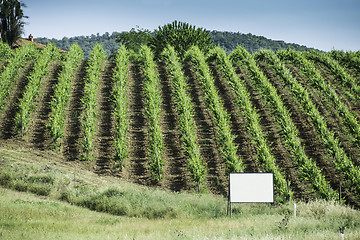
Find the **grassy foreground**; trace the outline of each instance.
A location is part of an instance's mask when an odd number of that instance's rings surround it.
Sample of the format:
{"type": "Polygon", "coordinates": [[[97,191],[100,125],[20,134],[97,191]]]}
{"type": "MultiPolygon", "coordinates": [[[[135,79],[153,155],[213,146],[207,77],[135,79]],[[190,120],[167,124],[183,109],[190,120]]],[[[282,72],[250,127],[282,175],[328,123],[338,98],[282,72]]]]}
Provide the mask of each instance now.
{"type": "Polygon", "coordinates": [[[297,203],[297,216],[293,217],[293,202],[281,205],[257,204],[233,204],[233,218],[226,217],[226,200],[221,197],[208,194],[177,193],[139,186],[111,177],[99,176],[79,166],[67,163],[51,152],[40,151],[12,145],[0,146],[0,239],[340,239],[339,227],[345,227],[345,239],[360,239],[360,212],[333,202],[323,202],[297,203]]]}

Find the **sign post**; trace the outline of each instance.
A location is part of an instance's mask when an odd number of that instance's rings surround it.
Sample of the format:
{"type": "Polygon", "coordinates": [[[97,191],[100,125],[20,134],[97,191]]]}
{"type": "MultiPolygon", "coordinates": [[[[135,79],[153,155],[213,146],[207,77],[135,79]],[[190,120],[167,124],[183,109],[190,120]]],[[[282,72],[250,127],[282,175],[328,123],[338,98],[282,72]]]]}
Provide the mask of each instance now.
{"type": "Polygon", "coordinates": [[[272,173],[230,173],[229,180],[229,195],[228,210],[231,218],[231,203],[259,203],[274,202],[274,198],[273,175],[272,173]]]}

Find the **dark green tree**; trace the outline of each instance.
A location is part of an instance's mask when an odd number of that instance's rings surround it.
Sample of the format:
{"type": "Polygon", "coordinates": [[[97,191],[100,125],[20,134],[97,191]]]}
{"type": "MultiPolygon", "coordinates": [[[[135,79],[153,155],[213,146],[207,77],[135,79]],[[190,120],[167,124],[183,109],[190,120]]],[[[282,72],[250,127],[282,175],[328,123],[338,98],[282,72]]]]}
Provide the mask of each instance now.
{"type": "Polygon", "coordinates": [[[25,4],[16,0],[0,0],[0,4],[1,32],[1,40],[9,44],[10,46],[20,38],[23,32],[23,28],[25,23],[22,19],[27,18],[23,13],[22,7],[25,7],[25,4]]]}
{"type": "Polygon", "coordinates": [[[175,21],[171,23],[161,26],[153,32],[149,45],[155,53],[155,56],[159,56],[159,55],[167,45],[172,45],[181,57],[191,46],[196,45],[202,50],[206,52],[213,46],[213,40],[208,31],[202,28],[196,28],[196,27],[184,22],[175,21]]]}
{"type": "Polygon", "coordinates": [[[131,49],[137,52],[140,48],[141,45],[148,45],[151,39],[151,33],[148,29],[140,29],[138,25],[135,30],[135,28],[131,28],[130,32],[123,32],[118,34],[117,38],[117,42],[126,46],[126,48],[130,50],[131,49]]]}

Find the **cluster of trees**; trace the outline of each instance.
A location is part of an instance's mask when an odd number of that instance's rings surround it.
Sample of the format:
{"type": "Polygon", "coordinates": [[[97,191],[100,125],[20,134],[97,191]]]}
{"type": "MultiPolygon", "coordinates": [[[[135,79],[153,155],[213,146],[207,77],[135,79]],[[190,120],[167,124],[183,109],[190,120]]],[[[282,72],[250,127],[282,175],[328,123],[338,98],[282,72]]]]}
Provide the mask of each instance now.
{"type": "Polygon", "coordinates": [[[26,6],[17,0],[0,0],[0,16],[1,26],[0,33],[1,41],[5,42],[11,46],[21,36],[23,32],[23,27],[25,23],[22,19],[27,18],[24,14],[22,8],[26,6]]]}
{"type": "Polygon", "coordinates": [[[73,37],[67,38],[69,37],[64,37],[61,39],[53,39],[55,38],[50,39],[45,37],[34,38],[34,41],[40,43],[44,44],[53,43],[59,48],[68,51],[73,44],[76,43],[80,46],[84,53],[84,55],[87,59],[95,45],[98,44],[102,45],[107,54],[109,55],[115,52],[120,47],[120,43],[117,42],[117,38],[118,32],[114,32],[111,34],[107,32],[101,36],[99,33],[88,36],[79,36],[73,37]]]}
{"type": "Polygon", "coordinates": [[[297,51],[310,50],[305,46],[293,43],[285,43],[284,41],[274,40],[269,39],[262,36],[257,36],[250,33],[247,34],[230,32],[211,31],[210,34],[212,37],[215,45],[219,45],[221,47],[226,50],[227,53],[231,52],[236,49],[238,45],[240,45],[245,48],[248,52],[253,53],[258,51],[261,49],[266,49],[271,50],[275,52],[279,50],[290,48],[297,51]]]}

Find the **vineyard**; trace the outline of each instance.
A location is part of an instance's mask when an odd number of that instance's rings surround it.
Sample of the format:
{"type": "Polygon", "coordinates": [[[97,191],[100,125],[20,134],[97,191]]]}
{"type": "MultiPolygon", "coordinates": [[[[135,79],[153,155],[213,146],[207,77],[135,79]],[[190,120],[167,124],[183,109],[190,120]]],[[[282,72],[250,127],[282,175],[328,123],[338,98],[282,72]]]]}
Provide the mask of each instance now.
{"type": "Polygon", "coordinates": [[[356,53],[336,51],[324,53],[314,51],[301,52],[288,49],[275,52],[264,50],[251,54],[240,46],[228,55],[218,46],[205,53],[195,46],[182,55],[169,45],[158,57],[148,46],[142,46],[138,53],[131,53],[124,46],[120,47],[113,61],[109,61],[102,45],[96,45],[87,60],[78,45],[73,45],[67,53],[59,52],[52,43],[39,50],[33,45],[24,45],[13,51],[1,43],[0,50],[0,144],[38,149],[58,153],[68,165],[89,169],[99,174],[112,175],[135,183],[177,191],[198,191],[226,195],[228,187],[228,173],[233,172],[270,172],[274,174],[276,202],[285,202],[291,198],[305,200],[317,199],[338,200],[340,196],[343,202],[360,208],[360,56],[356,53]]]}

